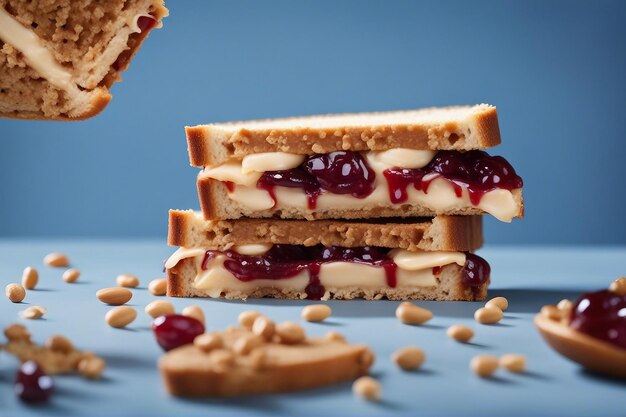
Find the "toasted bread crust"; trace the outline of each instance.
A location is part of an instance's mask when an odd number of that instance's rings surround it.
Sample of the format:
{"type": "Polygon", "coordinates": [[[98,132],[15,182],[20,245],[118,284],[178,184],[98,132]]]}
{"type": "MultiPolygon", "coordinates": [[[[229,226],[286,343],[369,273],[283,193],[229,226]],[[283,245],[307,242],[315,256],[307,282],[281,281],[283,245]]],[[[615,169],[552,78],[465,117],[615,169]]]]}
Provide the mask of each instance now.
{"type": "MultiPolygon", "coordinates": [[[[81,121],[95,116],[102,112],[112,99],[112,96],[109,91],[114,83],[122,80],[120,74],[127,69],[131,61],[152,29],[141,32],[131,34],[128,39],[127,46],[128,48],[120,54],[116,63],[116,69],[112,65],[108,73],[96,88],[88,91],[90,95],[89,104],[83,112],[78,115],[73,116],[63,113],[53,117],[47,116],[40,112],[21,111],[7,112],[0,111],[0,117],[25,120],[75,121],[81,121]]],[[[162,0],[153,0],[152,5],[153,9],[152,13],[159,23],[168,13],[168,9],[164,7],[162,0]]],[[[43,81],[44,84],[48,85],[48,81],[43,81]]]]}
{"type": "MultiPolygon", "coordinates": [[[[338,128],[292,127],[281,129],[270,128],[249,129],[244,126],[248,123],[264,121],[233,122],[224,124],[192,126],[185,127],[191,166],[199,167],[220,164],[229,159],[240,159],[246,155],[257,153],[278,151],[299,154],[325,153],[342,150],[362,151],[373,150],[377,151],[398,148],[443,150],[451,149],[460,150],[482,149],[497,146],[501,142],[496,107],[484,105],[473,117],[470,129],[461,122],[449,122],[441,124],[424,122],[384,125],[359,126],[338,128]],[[220,127],[233,127],[242,122],[243,126],[233,133],[224,131],[220,127]],[[465,138],[470,134],[475,138],[471,143],[465,138]]],[[[369,113],[374,116],[392,112],[369,113]]],[[[329,115],[312,117],[329,117],[329,115]]],[[[433,109],[422,109],[428,111],[433,109]]]]}
{"type": "MultiPolygon", "coordinates": [[[[200,206],[205,218],[210,220],[227,219],[237,219],[242,217],[259,218],[304,219],[310,220],[329,219],[367,219],[391,217],[431,217],[440,215],[455,216],[473,216],[486,214],[483,210],[473,207],[458,209],[436,211],[420,205],[414,205],[404,204],[398,207],[394,207],[390,204],[386,207],[365,208],[361,210],[347,209],[336,209],[311,212],[307,210],[293,209],[250,210],[229,198],[227,189],[223,182],[200,175],[197,181],[197,187],[200,206]]],[[[516,218],[522,218],[524,214],[524,206],[522,194],[522,189],[516,189],[511,191],[519,209],[516,218]]]]}
{"type": "MultiPolygon", "coordinates": [[[[389,287],[383,287],[375,289],[365,289],[356,287],[350,288],[326,288],[327,293],[323,299],[338,299],[349,300],[357,298],[362,298],[368,300],[379,300],[385,298],[392,300],[426,300],[449,301],[483,301],[487,295],[488,282],[478,288],[471,289],[462,283],[462,267],[455,264],[443,266],[436,276],[438,287],[393,288],[389,287]]],[[[194,288],[193,283],[197,272],[193,258],[182,259],[176,266],[167,270],[167,295],[171,297],[208,297],[207,293],[194,288]]],[[[306,299],[306,293],[290,290],[265,287],[248,293],[234,292],[223,293],[221,298],[234,299],[261,298],[265,297],[285,299],[306,299]]]]}
{"type": "Polygon", "coordinates": [[[482,216],[443,216],[427,219],[408,219],[404,221],[396,219],[382,219],[376,222],[323,220],[311,221],[301,220],[251,219],[245,218],[234,221],[207,221],[193,211],[169,210],[168,245],[190,248],[197,247],[223,249],[235,244],[261,244],[265,243],[314,245],[354,247],[363,246],[374,246],[412,250],[441,251],[473,251],[481,247],[483,242],[482,229],[482,216]]]}

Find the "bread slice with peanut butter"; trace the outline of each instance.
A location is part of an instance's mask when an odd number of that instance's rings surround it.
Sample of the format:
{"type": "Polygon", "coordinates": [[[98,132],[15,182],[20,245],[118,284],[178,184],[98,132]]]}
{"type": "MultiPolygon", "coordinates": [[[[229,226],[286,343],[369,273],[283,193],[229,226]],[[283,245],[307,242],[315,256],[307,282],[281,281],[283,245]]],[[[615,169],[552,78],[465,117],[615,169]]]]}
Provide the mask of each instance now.
{"type": "Polygon", "coordinates": [[[65,0],[28,1],[24,0],[0,0],[0,116],[21,119],[78,120],[92,117],[104,109],[111,99],[109,89],[120,77],[152,28],[161,27],[161,21],[168,13],[161,0],[113,0],[107,1],[65,0]]]}

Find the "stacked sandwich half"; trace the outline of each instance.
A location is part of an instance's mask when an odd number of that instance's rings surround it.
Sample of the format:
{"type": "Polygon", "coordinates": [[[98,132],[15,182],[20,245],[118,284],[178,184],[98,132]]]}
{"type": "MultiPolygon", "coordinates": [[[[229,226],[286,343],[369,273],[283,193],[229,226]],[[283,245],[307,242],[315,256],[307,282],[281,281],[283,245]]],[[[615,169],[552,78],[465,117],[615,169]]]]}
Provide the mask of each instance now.
{"type": "Polygon", "coordinates": [[[332,115],[205,125],[186,128],[191,165],[202,168],[197,180],[201,212],[170,210],[168,244],[181,247],[166,261],[169,295],[184,297],[222,297],[231,298],[266,297],[324,299],[377,299],[484,300],[490,279],[489,263],[473,253],[482,245],[482,214],[487,213],[507,222],[523,215],[522,180],[504,157],[492,156],[481,150],[501,143],[496,111],[494,106],[478,105],[380,113],[332,115]]]}

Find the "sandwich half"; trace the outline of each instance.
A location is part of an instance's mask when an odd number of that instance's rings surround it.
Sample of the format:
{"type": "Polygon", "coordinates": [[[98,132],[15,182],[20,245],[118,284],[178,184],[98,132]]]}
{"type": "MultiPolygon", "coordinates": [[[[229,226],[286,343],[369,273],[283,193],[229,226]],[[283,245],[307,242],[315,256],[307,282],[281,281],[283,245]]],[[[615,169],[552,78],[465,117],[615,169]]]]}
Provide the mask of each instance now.
{"type": "Polygon", "coordinates": [[[249,219],[210,221],[197,212],[171,210],[169,216],[168,244],[181,247],[165,262],[168,282],[167,295],[177,297],[202,297],[240,299],[267,297],[298,299],[344,299],[363,298],[371,300],[386,298],[396,300],[416,299],[423,300],[481,300],[485,298],[491,269],[485,260],[472,253],[482,245],[482,221],[480,216],[440,217],[425,219],[389,219],[342,221],[321,220],[317,221],[297,220],[249,219]]]}
{"type": "Polygon", "coordinates": [[[78,120],[94,116],[104,109],[110,100],[109,88],[117,81],[121,80],[120,73],[126,69],[130,61],[151,29],[161,27],[161,21],[168,13],[161,0],[113,0],[107,1],[73,0],[30,1],[26,0],[0,0],[0,116],[23,119],[78,120]]]}
{"type": "Polygon", "coordinates": [[[201,208],[206,219],[268,218],[275,217],[287,219],[345,219],[450,215],[477,215],[488,213],[503,221],[523,216],[522,180],[505,158],[490,155],[482,150],[501,143],[495,106],[483,105],[451,107],[380,113],[348,114],[214,124],[186,128],[188,147],[191,165],[203,168],[198,177],[197,184],[201,208]]]}

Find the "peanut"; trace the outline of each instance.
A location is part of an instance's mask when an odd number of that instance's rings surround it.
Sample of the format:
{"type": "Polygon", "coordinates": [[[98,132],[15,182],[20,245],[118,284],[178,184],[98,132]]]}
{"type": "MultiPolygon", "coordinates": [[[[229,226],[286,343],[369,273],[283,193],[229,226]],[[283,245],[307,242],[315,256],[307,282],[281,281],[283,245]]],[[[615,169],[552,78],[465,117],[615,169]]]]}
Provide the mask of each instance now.
{"type": "Polygon", "coordinates": [[[108,311],[105,316],[105,320],[111,327],[120,328],[125,327],[134,321],[138,313],[131,307],[127,306],[118,306],[108,311]]]}
{"type": "Polygon", "coordinates": [[[610,284],[609,289],[610,291],[615,293],[619,295],[626,295],[626,277],[620,277],[615,280],[610,284]]]}
{"type": "Polygon", "coordinates": [[[447,331],[447,336],[457,341],[462,343],[466,343],[470,341],[473,337],[474,333],[472,329],[466,326],[462,325],[454,325],[449,327],[447,331]]]}
{"type": "Polygon", "coordinates": [[[556,306],[552,305],[546,305],[541,308],[540,314],[546,318],[550,319],[551,320],[557,321],[561,320],[562,314],[561,316],[561,312],[556,306]]]}
{"type": "Polygon", "coordinates": [[[116,277],[116,282],[119,287],[123,287],[134,288],[138,286],[139,284],[139,280],[135,275],[129,274],[121,274],[116,277]]]}
{"type": "Polygon", "coordinates": [[[22,284],[25,289],[34,289],[38,282],[38,276],[39,278],[38,272],[34,267],[30,267],[25,268],[22,275],[22,284]]]}
{"type": "Polygon", "coordinates": [[[215,367],[216,371],[220,372],[224,372],[226,371],[235,364],[235,357],[234,353],[229,350],[223,349],[217,349],[210,353],[209,359],[215,367]]]}
{"type": "Polygon", "coordinates": [[[301,318],[307,321],[312,322],[319,322],[324,320],[328,318],[332,313],[332,309],[328,305],[322,304],[312,304],[314,305],[309,305],[303,308],[301,312],[301,318]]]}
{"type": "Polygon", "coordinates": [[[257,335],[249,334],[245,334],[238,338],[233,345],[233,350],[238,354],[242,355],[246,355],[256,348],[263,344],[263,339],[257,335]]]}
{"type": "Polygon", "coordinates": [[[65,271],[62,276],[63,281],[67,283],[72,283],[76,281],[80,276],[80,270],[79,270],[75,268],[72,268],[65,271]]]}
{"type": "Polygon", "coordinates": [[[364,376],[359,378],[353,383],[352,388],[354,395],[365,399],[371,401],[376,401],[380,399],[381,395],[381,387],[379,382],[373,378],[368,376],[364,376]]]}
{"type": "Polygon", "coordinates": [[[45,314],[47,310],[45,308],[38,306],[32,306],[23,310],[19,313],[22,318],[25,319],[37,319],[41,318],[45,314]]]}
{"type": "Polygon", "coordinates": [[[562,299],[557,305],[557,309],[561,312],[561,316],[564,317],[569,317],[570,314],[573,308],[573,302],[567,299],[562,299]]]}
{"type": "Polygon", "coordinates": [[[106,362],[102,358],[95,356],[88,356],[80,360],[78,364],[78,370],[81,374],[87,378],[92,379],[98,379],[102,374],[106,366],[106,362]]]}
{"type": "Polygon", "coordinates": [[[338,342],[344,342],[346,341],[345,337],[341,334],[335,331],[330,331],[325,334],[325,339],[338,342]]]}
{"type": "Polygon", "coordinates": [[[266,317],[262,316],[257,318],[256,318],[254,322],[252,327],[252,331],[255,335],[260,336],[269,341],[273,338],[275,331],[275,323],[270,319],[266,317]]]}
{"type": "Polygon", "coordinates": [[[201,322],[204,326],[205,324],[205,316],[203,311],[199,306],[193,305],[191,306],[185,307],[182,311],[182,315],[183,315],[194,318],[201,322]]]}
{"type": "Polygon", "coordinates": [[[175,313],[175,309],[172,303],[164,300],[157,300],[152,302],[145,306],[144,310],[147,314],[153,318],[157,318],[155,317],[170,315],[175,313]]]}
{"type": "Polygon", "coordinates": [[[43,260],[44,264],[53,267],[65,267],[69,266],[70,262],[67,256],[62,253],[57,252],[53,252],[45,256],[43,260]]]}
{"type": "Polygon", "coordinates": [[[509,305],[508,300],[504,297],[495,297],[487,302],[485,305],[487,307],[496,307],[500,309],[501,311],[505,311],[507,310],[509,305]]]}
{"type": "Polygon", "coordinates": [[[397,308],[395,314],[398,319],[402,322],[406,324],[415,325],[419,325],[424,323],[432,319],[433,315],[431,311],[418,306],[412,303],[408,302],[402,302],[397,308]]]}
{"type": "Polygon", "coordinates": [[[6,296],[11,302],[15,303],[19,303],[24,300],[25,296],[26,296],[26,292],[23,286],[19,284],[15,283],[9,283],[5,288],[5,292],[6,296]]]}
{"type": "Polygon", "coordinates": [[[398,350],[392,354],[392,360],[401,368],[405,370],[414,370],[420,367],[425,360],[425,356],[423,350],[418,347],[414,346],[410,346],[398,350]]]}
{"type": "Polygon", "coordinates": [[[473,358],[470,363],[470,367],[473,372],[477,375],[484,378],[492,375],[497,369],[499,365],[499,362],[497,357],[490,355],[478,355],[473,358]]]}
{"type": "Polygon", "coordinates": [[[287,321],[276,326],[276,334],[279,336],[281,343],[288,344],[296,344],[300,343],[305,340],[306,336],[304,329],[299,325],[293,322],[287,321]]]}
{"type": "Polygon", "coordinates": [[[249,311],[251,310],[247,311],[244,311],[239,314],[238,321],[241,327],[249,329],[251,329],[256,319],[257,318],[261,316],[261,313],[254,311],[249,311]]]}
{"type": "Polygon", "coordinates": [[[53,351],[67,354],[74,350],[74,346],[69,339],[61,335],[52,335],[46,342],[46,347],[53,351]]]}
{"type": "Polygon", "coordinates": [[[475,311],[474,317],[476,321],[482,324],[496,324],[502,319],[503,315],[503,311],[496,307],[482,307],[475,311]]]}
{"type": "Polygon", "coordinates": [[[132,297],[132,292],[125,288],[114,287],[110,288],[105,288],[101,289],[96,292],[96,297],[102,302],[106,304],[113,305],[120,305],[124,304],[129,301],[132,297]]]}
{"type": "Polygon", "coordinates": [[[162,278],[160,279],[155,279],[149,282],[148,289],[151,294],[157,296],[163,296],[166,294],[167,290],[167,280],[162,278]]]}
{"type": "Polygon", "coordinates": [[[517,373],[521,373],[525,371],[526,364],[526,360],[525,356],[517,354],[506,354],[501,356],[499,362],[500,366],[506,369],[511,372],[517,373]]]}
{"type": "Polygon", "coordinates": [[[198,347],[205,352],[209,352],[216,349],[223,347],[223,340],[222,336],[216,333],[205,333],[200,335],[195,338],[193,343],[198,347]]]}
{"type": "Polygon", "coordinates": [[[26,327],[20,324],[12,324],[4,329],[4,333],[6,337],[9,341],[20,341],[18,340],[26,341],[30,341],[31,336],[26,327]]]}

